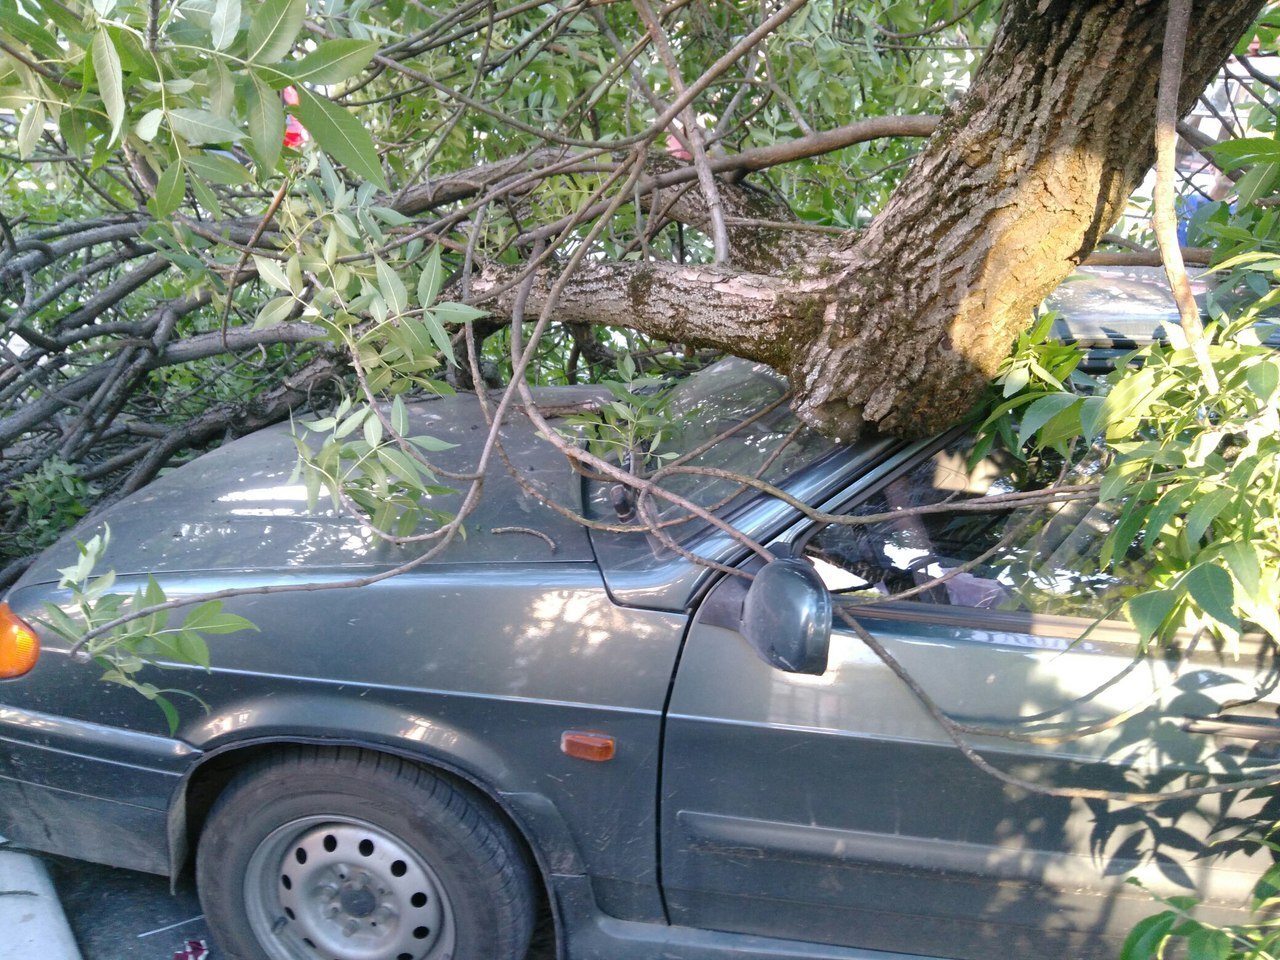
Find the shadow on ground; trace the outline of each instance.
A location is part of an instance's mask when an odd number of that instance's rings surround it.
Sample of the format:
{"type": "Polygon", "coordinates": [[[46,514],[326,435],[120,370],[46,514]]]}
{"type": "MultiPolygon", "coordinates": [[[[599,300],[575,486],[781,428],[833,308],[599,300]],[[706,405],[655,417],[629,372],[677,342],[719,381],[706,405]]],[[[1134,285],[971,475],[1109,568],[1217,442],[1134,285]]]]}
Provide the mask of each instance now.
{"type": "MultiPolygon", "coordinates": [[[[169,960],[191,940],[206,940],[210,946],[209,960],[225,960],[211,938],[192,881],[185,877],[172,895],[166,878],[61,858],[46,856],[45,860],[84,960],[169,960]]],[[[548,917],[543,917],[526,960],[555,960],[554,937],[548,917]]]]}

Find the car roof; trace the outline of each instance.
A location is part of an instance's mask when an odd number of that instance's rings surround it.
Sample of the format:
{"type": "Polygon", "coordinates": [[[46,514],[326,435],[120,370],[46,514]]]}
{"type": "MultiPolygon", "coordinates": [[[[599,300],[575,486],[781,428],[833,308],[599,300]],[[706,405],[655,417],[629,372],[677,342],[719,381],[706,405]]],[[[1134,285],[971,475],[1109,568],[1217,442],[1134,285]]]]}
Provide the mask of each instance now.
{"type": "MultiPolygon", "coordinates": [[[[1180,324],[1179,311],[1161,267],[1090,267],[1080,267],[1045,300],[1044,307],[1057,313],[1051,335],[1056,339],[1080,345],[1086,353],[1082,369],[1111,369],[1118,357],[1135,348],[1165,339],[1165,324],[1180,324]]],[[[1189,271],[1192,290],[1204,318],[1207,297],[1222,274],[1200,269],[1189,271]]],[[[1271,319],[1260,324],[1260,334],[1268,345],[1280,349],[1280,322],[1271,319]]]]}

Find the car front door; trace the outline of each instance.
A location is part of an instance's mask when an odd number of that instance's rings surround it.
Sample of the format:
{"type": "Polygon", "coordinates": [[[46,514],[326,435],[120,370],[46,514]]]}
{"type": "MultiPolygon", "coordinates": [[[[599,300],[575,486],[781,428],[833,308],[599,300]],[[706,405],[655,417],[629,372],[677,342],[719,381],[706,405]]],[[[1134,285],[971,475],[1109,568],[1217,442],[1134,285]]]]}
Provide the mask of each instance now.
{"type": "MultiPolygon", "coordinates": [[[[1123,882],[1135,874],[1156,893],[1204,896],[1209,919],[1234,920],[1266,858],[1233,843],[1209,857],[1208,843],[1231,834],[1249,809],[1212,796],[1145,804],[1050,795],[1002,782],[974,765],[907,686],[837,616],[827,668],[820,676],[789,673],[766,664],[739,631],[744,580],[727,576],[705,599],[688,636],[670,702],[665,734],[661,821],[662,881],[673,924],[915,954],[985,960],[1000,953],[1023,958],[1112,957],[1133,923],[1160,908],[1147,893],[1123,882]]],[[[1123,589],[1079,569],[1102,522],[1083,505],[1029,525],[1038,541],[1014,551],[1025,564],[1035,555],[1035,585],[1010,573],[1011,564],[963,567],[962,549],[981,552],[1020,519],[1004,515],[995,532],[956,527],[956,520],[829,528],[793,536],[858,618],[931,700],[964,729],[962,739],[1006,773],[1033,786],[1130,792],[1179,789],[1234,777],[1270,760],[1277,713],[1266,697],[1275,684],[1273,651],[1260,642],[1233,658],[1202,639],[1181,652],[1141,657],[1125,627],[1088,618],[1082,595],[1123,589]],[[1047,591],[1035,613],[1009,597],[1047,591]],[[950,580],[919,588],[949,569],[950,580]]],[[[870,498],[854,500],[854,513],[917,504],[921,476],[953,498],[956,476],[972,486],[973,474],[946,448],[904,470],[870,498]]]]}

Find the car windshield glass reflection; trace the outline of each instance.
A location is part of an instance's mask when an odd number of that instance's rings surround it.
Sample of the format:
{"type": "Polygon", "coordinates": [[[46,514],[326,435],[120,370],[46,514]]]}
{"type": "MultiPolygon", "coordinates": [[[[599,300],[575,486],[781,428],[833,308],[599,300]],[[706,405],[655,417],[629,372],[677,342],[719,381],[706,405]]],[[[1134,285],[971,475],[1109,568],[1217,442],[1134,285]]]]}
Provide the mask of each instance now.
{"type": "MultiPolygon", "coordinates": [[[[768,366],[732,359],[719,362],[673,388],[667,411],[672,427],[659,451],[676,455],[675,464],[709,468],[754,477],[770,483],[779,483],[834,449],[834,443],[800,424],[785,401],[787,382],[768,366]]],[[[661,480],[661,488],[707,508],[716,509],[754,491],[730,479],[709,477],[702,473],[676,473],[661,480]]],[[[681,515],[681,508],[664,501],[657,504],[660,519],[669,520],[681,515]]]]}
{"type": "MultiPolygon", "coordinates": [[[[1111,617],[1126,598],[1148,588],[1146,567],[1139,550],[1125,543],[1114,566],[1107,567],[1107,542],[1114,526],[1115,510],[1090,498],[1007,510],[948,510],[907,515],[865,524],[826,526],[809,539],[805,549],[832,590],[863,603],[892,597],[968,607],[1096,618],[1111,617]]],[[[1024,462],[1002,450],[972,461],[972,438],[951,443],[892,479],[851,511],[852,516],[868,517],[932,505],[972,503],[998,495],[1039,490],[1056,481],[1062,464],[1051,456],[1024,462]]],[[[1065,476],[1064,483],[1090,483],[1100,475],[1103,463],[1093,455],[1065,476]]]]}

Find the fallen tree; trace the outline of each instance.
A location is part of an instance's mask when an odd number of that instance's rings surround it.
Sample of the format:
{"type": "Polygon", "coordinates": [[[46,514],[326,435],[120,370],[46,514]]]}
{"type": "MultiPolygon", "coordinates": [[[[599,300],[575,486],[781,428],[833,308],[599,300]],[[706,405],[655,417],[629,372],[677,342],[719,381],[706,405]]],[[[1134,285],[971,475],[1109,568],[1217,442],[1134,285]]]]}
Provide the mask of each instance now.
{"type": "MultiPolygon", "coordinates": [[[[1040,299],[1093,250],[1150,164],[1166,5],[1116,1],[974,4],[959,17],[945,2],[890,14],[830,3],[729,4],[527,5],[407,12],[382,41],[378,11],[365,23],[310,18],[304,0],[127,11],[50,6],[0,10],[0,101],[16,111],[0,252],[4,364],[0,377],[0,477],[10,491],[38,481],[44,464],[62,464],[107,500],[141,486],[176,456],[268,421],[327,392],[353,356],[376,391],[446,377],[465,324],[493,341],[477,348],[499,372],[511,366],[501,342],[524,277],[533,274],[526,307],[556,320],[532,369],[535,380],[600,375],[620,352],[710,347],[766,361],[791,376],[798,413],[821,431],[848,439],[867,427],[918,435],[954,421],[978,396],[1040,299]],[[963,74],[986,48],[972,79],[939,87],[939,72],[963,74]],[[432,305],[440,292],[488,312],[432,305]]],[[[1257,15],[1261,0],[1204,0],[1193,6],[1198,40],[1181,65],[1181,106],[1192,102],[1257,15]]],[[[12,580],[27,551],[100,500],[80,485],[40,518],[11,497],[0,520],[19,545],[2,580],[12,580]]]]}

